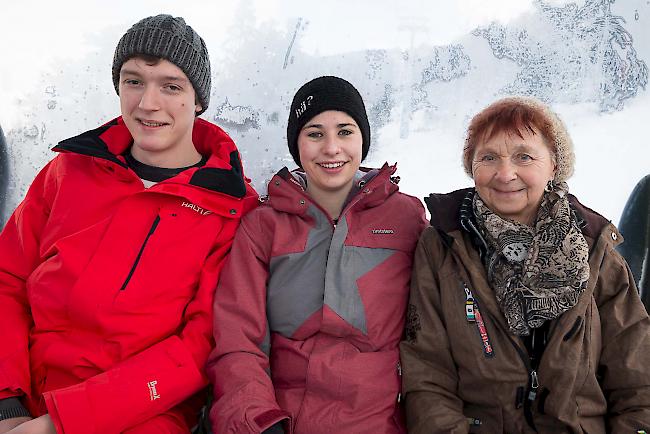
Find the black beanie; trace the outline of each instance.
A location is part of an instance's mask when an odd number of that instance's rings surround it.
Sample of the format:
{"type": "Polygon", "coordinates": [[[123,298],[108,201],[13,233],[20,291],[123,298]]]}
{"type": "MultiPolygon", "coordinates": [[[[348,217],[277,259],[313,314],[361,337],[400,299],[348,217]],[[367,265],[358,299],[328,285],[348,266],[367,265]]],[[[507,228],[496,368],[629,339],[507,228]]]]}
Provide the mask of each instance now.
{"type": "Polygon", "coordinates": [[[366,158],[370,145],[370,128],[363,100],[356,88],[346,80],[332,76],[323,76],[312,80],[305,84],[298,90],[293,99],[290,110],[287,127],[287,138],[289,150],[296,164],[301,167],[297,140],[301,130],[308,121],[317,115],[328,110],[334,110],[344,112],[354,119],[360,129],[362,136],[362,161],[366,158]]]}
{"type": "Polygon", "coordinates": [[[169,15],[162,14],[145,18],[136,23],[122,36],[115,50],[112,71],[112,76],[115,89],[119,96],[119,76],[122,65],[129,59],[138,55],[147,55],[168,60],[182,70],[188,78],[192,85],[202,109],[197,115],[203,113],[208,107],[210,98],[211,76],[210,63],[207,48],[202,38],[180,17],[173,17],[169,15]]]}

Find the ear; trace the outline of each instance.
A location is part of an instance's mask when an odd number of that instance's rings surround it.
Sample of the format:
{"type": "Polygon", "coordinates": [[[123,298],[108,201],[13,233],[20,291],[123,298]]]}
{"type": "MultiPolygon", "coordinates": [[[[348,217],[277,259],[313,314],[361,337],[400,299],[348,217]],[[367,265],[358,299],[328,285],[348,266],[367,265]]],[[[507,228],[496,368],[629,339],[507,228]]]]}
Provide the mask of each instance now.
{"type": "Polygon", "coordinates": [[[202,106],[200,104],[196,104],[195,108],[195,112],[199,113],[198,112],[202,111],[202,106]]]}
{"type": "Polygon", "coordinates": [[[557,174],[558,167],[556,155],[552,155],[552,159],[553,169],[552,173],[553,175],[553,179],[551,180],[554,180],[557,174]]]}

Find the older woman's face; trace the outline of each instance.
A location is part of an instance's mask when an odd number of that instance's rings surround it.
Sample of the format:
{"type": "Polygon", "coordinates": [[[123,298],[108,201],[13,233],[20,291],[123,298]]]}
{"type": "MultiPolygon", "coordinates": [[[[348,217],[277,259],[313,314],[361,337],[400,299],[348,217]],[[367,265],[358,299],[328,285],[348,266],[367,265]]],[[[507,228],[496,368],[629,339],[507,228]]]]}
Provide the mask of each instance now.
{"type": "Polygon", "coordinates": [[[491,210],[501,217],[517,221],[527,225],[532,225],[536,217],[546,184],[554,178],[556,165],[550,150],[540,132],[534,128],[535,134],[522,130],[523,138],[503,131],[494,135],[490,140],[477,144],[472,163],[472,171],[476,189],[480,197],[491,210]]]}

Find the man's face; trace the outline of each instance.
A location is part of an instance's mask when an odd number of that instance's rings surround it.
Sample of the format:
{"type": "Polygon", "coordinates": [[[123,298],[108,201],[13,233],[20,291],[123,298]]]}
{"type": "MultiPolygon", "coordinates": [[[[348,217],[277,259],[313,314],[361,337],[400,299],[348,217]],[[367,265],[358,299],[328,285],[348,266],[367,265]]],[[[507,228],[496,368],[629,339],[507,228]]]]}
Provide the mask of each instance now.
{"type": "Polygon", "coordinates": [[[196,102],[196,95],[191,83],[183,71],[171,62],[162,59],[154,63],[148,62],[141,58],[133,57],[123,64],[120,73],[119,92],[122,117],[134,140],[131,152],[134,157],[141,162],[159,167],[181,167],[196,163],[198,154],[192,142],[192,131],[196,113],[202,109],[196,102]]]}

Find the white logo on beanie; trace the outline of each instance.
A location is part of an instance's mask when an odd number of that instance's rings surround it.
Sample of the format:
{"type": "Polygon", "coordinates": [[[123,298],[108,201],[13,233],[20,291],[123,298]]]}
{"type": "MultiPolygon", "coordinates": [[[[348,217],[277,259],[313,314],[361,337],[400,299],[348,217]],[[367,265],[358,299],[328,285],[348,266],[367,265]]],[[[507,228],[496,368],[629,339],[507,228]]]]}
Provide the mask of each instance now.
{"type": "Polygon", "coordinates": [[[296,114],[296,118],[299,118],[307,109],[311,104],[311,100],[312,101],[314,97],[310,94],[305,100],[301,102],[297,108],[295,110],[296,114]]]}

